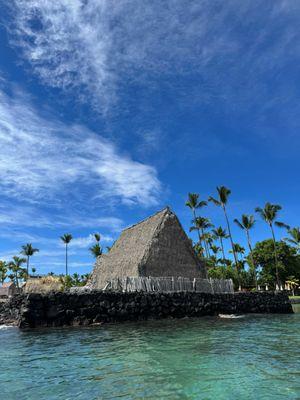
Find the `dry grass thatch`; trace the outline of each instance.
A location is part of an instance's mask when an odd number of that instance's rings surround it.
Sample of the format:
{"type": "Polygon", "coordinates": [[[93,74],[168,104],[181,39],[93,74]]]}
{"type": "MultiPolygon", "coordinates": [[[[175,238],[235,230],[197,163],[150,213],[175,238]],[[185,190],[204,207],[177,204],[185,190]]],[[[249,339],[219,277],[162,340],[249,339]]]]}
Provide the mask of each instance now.
{"type": "Polygon", "coordinates": [[[124,230],[119,238],[115,243],[108,254],[104,254],[98,258],[88,286],[96,289],[100,289],[104,288],[107,282],[114,278],[136,277],[140,276],[165,277],[206,278],[206,272],[203,263],[199,260],[194,251],[191,243],[184,231],[177,217],[169,208],[166,208],[143,221],[124,230]]]}
{"type": "Polygon", "coordinates": [[[61,280],[61,278],[52,276],[47,276],[45,277],[33,279],[29,279],[25,284],[23,289],[25,293],[48,293],[53,291],[56,292],[63,291],[63,284],[61,280]]]}

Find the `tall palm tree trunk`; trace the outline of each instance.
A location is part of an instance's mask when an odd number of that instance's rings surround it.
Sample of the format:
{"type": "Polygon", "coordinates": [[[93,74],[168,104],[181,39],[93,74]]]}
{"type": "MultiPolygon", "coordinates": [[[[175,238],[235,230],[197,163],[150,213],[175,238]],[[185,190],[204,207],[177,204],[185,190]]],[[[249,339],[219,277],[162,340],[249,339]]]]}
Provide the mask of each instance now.
{"type": "Polygon", "coordinates": [[[203,228],[202,230],[201,230],[204,242],[206,257],[207,258],[209,258],[209,253],[207,241],[206,241],[204,233],[205,233],[203,228]]]}
{"type": "Polygon", "coordinates": [[[227,214],[226,209],[224,206],[223,209],[227,225],[228,231],[229,236],[231,244],[234,257],[236,266],[237,269],[238,262],[236,254],[234,247],[234,245],[231,232],[230,226],[227,214]]]}
{"type": "Polygon", "coordinates": [[[225,261],[225,255],[223,242],[222,237],[219,237],[222,251],[223,258],[225,261]]]}
{"type": "MultiPolygon", "coordinates": [[[[202,248],[203,248],[202,243],[201,237],[200,230],[201,229],[197,228],[198,237],[199,243],[201,247],[202,248]]],[[[197,218],[196,214],[195,209],[193,209],[193,213],[195,224],[196,226],[196,218],[197,218]]]]}
{"type": "Polygon", "coordinates": [[[257,280],[256,271],[256,267],[253,255],[251,242],[250,237],[249,230],[247,229],[246,231],[247,239],[250,255],[250,256],[252,263],[254,271],[254,276],[255,286],[257,290],[257,280]]]}
{"type": "Polygon", "coordinates": [[[269,224],[271,229],[273,241],[274,247],[274,255],[275,263],[276,273],[276,277],[278,288],[280,288],[280,283],[278,267],[278,258],[277,254],[276,241],[273,226],[272,224],[269,224]]]}
{"type": "Polygon", "coordinates": [[[15,274],[16,284],[17,288],[19,288],[18,272],[17,270],[15,274]]]}
{"type": "Polygon", "coordinates": [[[29,256],[27,256],[27,280],[29,276],[29,256]]]}
{"type": "Polygon", "coordinates": [[[66,252],[65,256],[66,268],[66,277],[68,274],[68,246],[66,243],[66,252]]]}

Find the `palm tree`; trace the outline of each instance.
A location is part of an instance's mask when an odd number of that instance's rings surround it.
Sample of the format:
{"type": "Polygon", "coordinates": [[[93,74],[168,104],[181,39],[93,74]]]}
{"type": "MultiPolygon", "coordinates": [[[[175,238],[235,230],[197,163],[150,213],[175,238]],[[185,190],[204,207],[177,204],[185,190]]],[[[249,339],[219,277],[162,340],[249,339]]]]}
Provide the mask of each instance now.
{"type": "Polygon", "coordinates": [[[212,244],[210,247],[212,251],[214,256],[217,256],[220,250],[220,247],[216,246],[217,245],[212,244]]]}
{"type": "Polygon", "coordinates": [[[290,238],[286,238],[283,240],[287,241],[293,245],[295,245],[297,248],[298,253],[300,250],[300,227],[296,227],[294,228],[288,229],[288,232],[290,236],[290,238]]]}
{"type": "Polygon", "coordinates": [[[215,197],[210,196],[208,200],[212,202],[216,205],[221,207],[223,210],[227,225],[228,232],[231,244],[233,254],[236,265],[237,265],[237,258],[236,254],[234,250],[234,245],[233,241],[229,222],[227,214],[226,206],[228,201],[228,198],[232,191],[224,186],[219,186],[221,187],[217,187],[218,197],[218,199],[214,198],[215,197]]]}
{"type": "Polygon", "coordinates": [[[29,263],[30,257],[34,255],[37,252],[39,252],[39,249],[35,248],[33,248],[31,243],[27,243],[27,244],[22,246],[22,250],[23,251],[19,252],[27,257],[27,268],[26,266],[27,278],[29,275],[29,263]]]}
{"type": "Polygon", "coordinates": [[[102,248],[99,243],[94,244],[90,249],[89,249],[93,256],[96,258],[102,254],[102,248]]]}
{"type": "Polygon", "coordinates": [[[291,277],[287,277],[286,284],[291,288],[293,296],[295,296],[295,288],[298,287],[299,287],[299,279],[297,279],[293,276],[289,276],[291,277]]]}
{"type": "Polygon", "coordinates": [[[254,272],[255,284],[256,288],[257,287],[256,268],[254,260],[252,251],[252,247],[250,238],[250,234],[249,232],[253,227],[255,223],[255,220],[253,215],[249,215],[243,214],[240,222],[238,219],[234,219],[234,221],[241,229],[245,231],[248,245],[250,254],[250,256],[254,272]]]}
{"type": "Polygon", "coordinates": [[[225,254],[224,250],[223,239],[225,239],[229,237],[227,234],[226,230],[224,229],[221,226],[217,228],[212,230],[213,235],[214,233],[215,238],[217,238],[219,239],[222,251],[223,259],[225,259],[225,254]]]}
{"type": "MultiPolygon", "coordinates": [[[[185,205],[191,209],[193,216],[193,221],[196,221],[197,216],[196,213],[196,209],[202,208],[203,207],[207,205],[207,202],[205,201],[199,201],[199,194],[193,193],[189,193],[188,195],[188,199],[185,204],[185,205]]],[[[199,242],[202,248],[200,233],[200,228],[195,227],[198,233],[198,236],[199,242]]]]}
{"type": "Polygon", "coordinates": [[[261,218],[268,224],[271,230],[274,248],[274,256],[276,272],[276,279],[278,288],[280,287],[280,283],[278,265],[278,259],[277,252],[275,235],[274,230],[274,224],[279,227],[283,227],[288,228],[288,225],[285,224],[281,222],[275,221],[277,217],[278,213],[282,208],[280,205],[272,204],[268,202],[267,202],[264,207],[265,208],[257,207],[256,207],[255,211],[260,214],[261,218]]]}
{"type": "Polygon", "coordinates": [[[245,248],[238,244],[239,243],[234,243],[233,245],[233,249],[228,252],[233,253],[234,251],[237,256],[238,262],[237,260],[236,268],[238,277],[239,289],[237,290],[241,291],[242,287],[241,286],[241,281],[240,270],[243,269],[245,261],[244,261],[242,257],[243,256],[245,252],[245,248]],[[238,255],[240,255],[242,259],[238,259],[238,255]]]}
{"type": "Polygon", "coordinates": [[[19,289],[19,281],[20,275],[26,271],[23,267],[22,269],[22,264],[26,262],[27,261],[26,258],[22,258],[17,256],[14,256],[12,261],[10,262],[9,263],[9,268],[12,272],[14,274],[12,274],[16,283],[16,285],[19,289]]]}
{"type": "Polygon", "coordinates": [[[0,279],[2,286],[4,282],[7,277],[8,266],[6,262],[4,261],[0,261],[0,279]]]}
{"type": "Polygon", "coordinates": [[[101,235],[99,233],[95,233],[94,236],[97,243],[99,243],[101,238],[101,235]]]}
{"type": "Polygon", "coordinates": [[[31,271],[32,269],[32,275],[34,275],[36,271],[36,268],[34,267],[32,267],[31,271]]]}
{"type": "Polygon", "coordinates": [[[100,246],[100,241],[101,237],[99,233],[95,233],[94,235],[96,242],[93,246],[89,249],[93,256],[96,258],[101,255],[103,251],[101,245],[100,246]]]}
{"type": "Polygon", "coordinates": [[[65,256],[66,272],[66,277],[68,274],[68,244],[70,243],[73,238],[71,234],[63,234],[65,235],[61,236],[61,239],[65,245],[65,256]]]}
{"type": "Polygon", "coordinates": [[[229,251],[231,252],[229,253],[233,253],[233,250],[237,255],[240,254],[242,256],[245,252],[245,248],[240,245],[241,244],[235,243],[233,245],[234,249],[229,251]]]}
{"type": "Polygon", "coordinates": [[[208,258],[209,257],[209,253],[207,241],[207,237],[205,234],[205,230],[213,226],[210,222],[208,218],[202,217],[197,217],[195,218],[197,219],[193,220],[194,226],[190,228],[190,231],[197,230],[199,235],[199,242],[202,248],[202,240],[204,241],[206,257],[208,258]],[[201,231],[201,235],[200,233],[201,231]]]}

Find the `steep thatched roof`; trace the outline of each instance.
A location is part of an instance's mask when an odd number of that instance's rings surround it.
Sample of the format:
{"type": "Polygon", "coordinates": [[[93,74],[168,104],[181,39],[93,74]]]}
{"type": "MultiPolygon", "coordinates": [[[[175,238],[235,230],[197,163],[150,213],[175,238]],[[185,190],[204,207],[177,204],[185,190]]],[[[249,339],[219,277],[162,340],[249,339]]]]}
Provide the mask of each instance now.
{"type": "Polygon", "coordinates": [[[193,278],[206,276],[205,269],[195,254],[190,241],[186,235],[178,219],[175,214],[171,212],[169,208],[165,208],[159,212],[131,227],[124,230],[119,238],[115,243],[108,254],[104,254],[98,258],[88,286],[95,288],[103,288],[108,280],[118,277],[151,276],[180,276],[193,278]]]}

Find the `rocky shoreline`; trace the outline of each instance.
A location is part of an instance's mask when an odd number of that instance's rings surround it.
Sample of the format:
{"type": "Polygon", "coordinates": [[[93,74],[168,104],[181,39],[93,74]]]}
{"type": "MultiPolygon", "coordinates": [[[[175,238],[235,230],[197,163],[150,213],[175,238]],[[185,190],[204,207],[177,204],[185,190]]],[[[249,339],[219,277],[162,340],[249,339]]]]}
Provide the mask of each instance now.
{"type": "Polygon", "coordinates": [[[131,293],[92,291],[80,293],[51,293],[46,295],[38,294],[19,295],[15,296],[5,303],[0,303],[0,324],[7,324],[16,325],[22,328],[90,325],[108,322],[116,322],[166,318],[200,317],[205,315],[230,314],[261,313],[293,313],[291,302],[285,293],[261,292],[226,294],[215,294],[188,292],[166,293],[149,293],[137,292],[131,293]]]}

